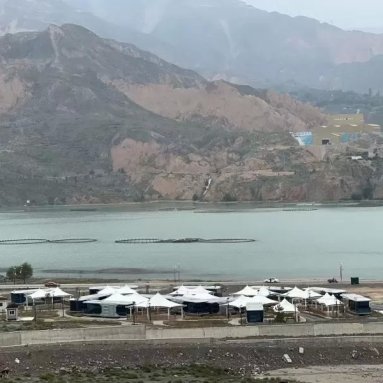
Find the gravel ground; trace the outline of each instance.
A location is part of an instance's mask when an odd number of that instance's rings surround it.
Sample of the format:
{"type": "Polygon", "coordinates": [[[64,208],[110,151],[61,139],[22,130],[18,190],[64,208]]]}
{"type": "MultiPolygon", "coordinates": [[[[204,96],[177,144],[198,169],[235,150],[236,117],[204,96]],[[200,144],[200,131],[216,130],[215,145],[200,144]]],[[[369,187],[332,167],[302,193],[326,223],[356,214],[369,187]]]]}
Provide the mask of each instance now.
{"type": "MultiPolygon", "coordinates": [[[[269,376],[283,378],[275,381],[293,382],[298,377],[292,374],[270,375],[272,371],[284,368],[304,368],[312,366],[319,366],[327,369],[331,366],[348,365],[354,366],[365,365],[377,366],[383,363],[383,344],[355,343],[334,346],[334,340],[329,338],[315,338],[317,339],[255,343],[250,341],[218,342],[211,344],[190,343],[186,344],[135,344],[124,342],[101,344],[69,344],[53,346],[30,346],[2,349],[0,353],[0,369],[9,370],[9,378],[25,381],[38,382],[42,381],[61,382],[100,382],[127,381],[138,382],[163,381],[170,382],[174,380],[184,382],[228,382],[255,377],[269,376]],[[287,363],[283,357],[287,353],[293,362],[287,363]],[[124,378],[125,374],[132,374],[138,378],[124,378]],[[298,347],[304,347],[304,354],[299,353],[298,347]],[[98,376],[97,381],[91,376],[98,376]]],[[[324,380],[307,380],[307,383],[316,382],[324,383],[324,380]]],[[[298,382],[306,381],[301,379],[303,374],[298,382]]]]}

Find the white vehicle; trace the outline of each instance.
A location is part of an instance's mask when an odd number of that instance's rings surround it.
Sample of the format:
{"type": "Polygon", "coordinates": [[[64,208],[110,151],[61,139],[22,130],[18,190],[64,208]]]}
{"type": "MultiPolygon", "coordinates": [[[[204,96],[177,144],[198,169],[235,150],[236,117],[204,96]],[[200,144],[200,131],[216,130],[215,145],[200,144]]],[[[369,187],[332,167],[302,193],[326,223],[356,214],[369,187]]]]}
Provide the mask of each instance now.
{"type": "Polygon", "coordinates": [[[279,283],[279,279],[272,277],[271,278],[265,279],[264,282],[267,283],[279,283]]]}

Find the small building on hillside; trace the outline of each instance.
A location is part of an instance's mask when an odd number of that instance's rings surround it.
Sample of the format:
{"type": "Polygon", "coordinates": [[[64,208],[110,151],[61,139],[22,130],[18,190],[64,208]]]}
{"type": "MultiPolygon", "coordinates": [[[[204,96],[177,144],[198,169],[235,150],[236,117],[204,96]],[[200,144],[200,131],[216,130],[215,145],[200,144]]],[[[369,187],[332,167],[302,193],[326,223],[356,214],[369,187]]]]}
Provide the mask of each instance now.
{"type": "Polygon", "coordinates": [[[345,304],[349,311],[359,315],[367,315],[371,313],[370,302],[371,301],[369,298],[356,294],[342,294],[341,296],[342,298],[345,302],[345,304]]]}

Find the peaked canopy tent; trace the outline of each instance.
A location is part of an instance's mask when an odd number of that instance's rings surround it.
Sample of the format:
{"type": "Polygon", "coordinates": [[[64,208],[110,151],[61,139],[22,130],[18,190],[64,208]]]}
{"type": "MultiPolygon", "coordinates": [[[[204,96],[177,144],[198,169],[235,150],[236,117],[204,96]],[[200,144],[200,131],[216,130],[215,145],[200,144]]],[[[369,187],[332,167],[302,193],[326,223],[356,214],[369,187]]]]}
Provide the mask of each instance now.
{"type": "Polygon", "coordinates": [[[63,298],[71,296],[71,294],[67,293],[58,287],[51,289],[48,291],[48,295],[51,297],[56,298],[63,298]]]}
{"type": "Polygon", "coordinates": [[[166,308],[168,312],[168,319],[170,316],[170,309],[177,307],[181,307],[181,315],[183,314],[182,310],[183,306],[183,304],[173,302],[167,299],[159,293],[157,293],[148,300],[145,302],[140,303],[134,306],[147,309],[148,317],[149,319],[150,317],[149,312],[151,308],[166,308]]]}
{"type": "Polygon", "coordinates": [[[323,305],[328,306],[343,305],[343,303],[334,296],[327,293],[325,295],[318,299],[317,300],[318,303],[323,305]]]}
{"type": "Polygon", "coordinates": [[[169,294],[171,296],[182,296],[186,295],[205,294],[211,294],[211,291],[210,291],[206,289],[202,286],[201,285],[194,287],[188,286],[184,286],[182,285],[176,290],[169,294]]]}
{"type": "Polygon", "coordinates": [[[291,303],[285,299],[283,299],[283,301],[273,307],[273,310],[276,312],[291,313],[295,313],[299,312],[295,305],[291,303]]]}
{"type": "Polygon", "coordinates": [[[322,306],[326,308],[328,314],[333,313],[339,313],[340,310],[344,310],[344,304],[333,295],[327,293],[319,299],[318,298],[316,302],[322,306]]]}
{"type": "Polygon", "coordinates": [[[52,302],[52,306],[53,305],[55,300],[57,303],[57,298],[61,298],[61,303],[64,304],[64,298],[69,297],[72,295],[68,293],[57,287],[56,288],[48,289],[39,289],[33,293],[29,295],[26,296],[26,301],[28,306],[28,298],[32,299],[33,303],[34,304],[35,304],[35,300],[38,300],[50,298],[52,302]]]}
{"type": "Polygon", "coordinates": [[[256,296],[250,298],[248,302],[250,303],[266,305],[274,305],[279,302],[272,300],[264,296],[260,295],[256,295],[256,296]]]}
{"type": "Polygon", "coordinates": [[[305,294],[304,297],[304,299],[313,299],[320,298],[322,295],[319,293],[315,291],[310,289],[311,288],[307,288],[303,290],[305,294]]]}
{"type": "Polygon", "coordinates": [[[233,294],[234,295],[252,296],[254,296],[258,294],[258,290],[254,289],[251,287],[247,285],[241,290],[233,294]]]}
{"type": "Polygon", "coordinates": [[[287,292],[281,295],[282,296],[286,298],[297,299],[306,299],[307,293],[303,290],[302,290],[295,286],[294,288],[287,292]]]}
{"type": "Polygon", "coordinates": [[[243,295],[239,296],[234,300],[228,303],[226,303],[226,305],[238,308],[239,309],[246,307],[246,306],[250,300],[250,297],[247,297],[243,295]]]}
{"type": "Polygon", "coordinates": [[[181,296],[169,296],[170,300],[177,303],[181,303],[185,306],[184,311],[191,314],[214,314],[219,312],[219,304],[227,303],[226,298],[220,298],[212,295],[208,293],[198,293],[190,294],[190,291],[187,295],[181,296]]]}

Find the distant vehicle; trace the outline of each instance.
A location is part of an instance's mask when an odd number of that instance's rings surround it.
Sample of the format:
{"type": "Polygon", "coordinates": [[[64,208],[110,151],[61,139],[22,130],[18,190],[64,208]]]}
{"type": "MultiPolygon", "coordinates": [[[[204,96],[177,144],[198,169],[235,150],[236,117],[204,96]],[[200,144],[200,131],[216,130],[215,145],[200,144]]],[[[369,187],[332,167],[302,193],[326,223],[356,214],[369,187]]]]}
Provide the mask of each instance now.
{"type": "Polygon", "coordinates": [[[337,279],[335,278],[330,278],[332,279],[328,279],[328,283],[338,283],[337,279]]]}
{"type": "Polygon", "coordinates": [[[271,278],[265,279],[264,282],[267,283],[279,283],[279,279],[272,277],[271,278]]]}
{"type": "Polygon", "coordinates": [[[44,283],[44,286],[47,287],[59,287],[60,285],[59,283],[52,281],[46,281],[48,282],[44,283]]]}

